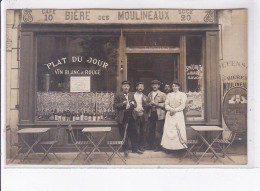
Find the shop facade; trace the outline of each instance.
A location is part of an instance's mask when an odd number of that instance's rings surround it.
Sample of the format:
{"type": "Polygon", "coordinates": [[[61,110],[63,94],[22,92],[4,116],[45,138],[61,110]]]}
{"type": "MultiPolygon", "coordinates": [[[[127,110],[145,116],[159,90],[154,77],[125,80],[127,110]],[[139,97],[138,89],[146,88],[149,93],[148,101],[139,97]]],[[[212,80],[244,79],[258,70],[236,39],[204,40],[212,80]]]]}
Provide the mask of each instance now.
{"type": "MultiPolygon", "coordinates": [[[[81,137],[78,129],[89,126],[111,126],[113,130],[109,137],[118,137],[117,125],[115,118],[116,112],[113,106],[113,100],[115,93],[121,91],[121,81],[128,80],[133,84],[139,81],[144,81],[146,95],[150,90],[150,82],[155,78],[164,84],[176,80],[182,84],[181,88],[188,96],[187,107],[185,111],[186,125],[223,125],[222,118],[222,86],[220,64],[224,66],[223,56],[226,50],[223,40],[224,32],[222,27],[238,15],[220,10],[91,10],[8,10],[11,19],[7,20],[7,125],[14,129],[25,127],[55,127],[59,124],[65,125],[72,124],[75,129],[77,136],[81,137]]],[[[60,146],[69,146],[70,140],[64,129],[60,146]]],[[[246,40],[246,33],[241,32],[236,38],[246,40]]],[[[246,53],[240,60],[246,62],[246,53]]],[[[239,23],[233,27],[245,27],[239,23]]],[[[11,141],[18,141],[13,136],[11,141]]],[[[133,85],[130,91],[135,91],[133,85]]]]}

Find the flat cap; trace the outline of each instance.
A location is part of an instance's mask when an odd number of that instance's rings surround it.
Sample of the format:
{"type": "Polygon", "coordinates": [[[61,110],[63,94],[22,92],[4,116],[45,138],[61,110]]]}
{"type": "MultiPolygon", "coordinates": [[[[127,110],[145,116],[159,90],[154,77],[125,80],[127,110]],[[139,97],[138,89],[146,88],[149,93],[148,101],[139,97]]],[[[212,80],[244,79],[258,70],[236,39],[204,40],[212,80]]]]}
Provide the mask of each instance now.
{"type": "Polygon", "coordinates": [[[144,82],[137,82],[136,85],[137,86],[141,84],[145,85],[144,84],[144,82]]]}
{"type": "Polygon", "coordinates": [[[154,80],[150,83],[153,84],[159,84],[160,86],[160,81],[158,80],[154,80]]]}
{"type": "Polygon", "coordinates": [[[122,83],[122,85],[126,84],[131,85],[130,81],[126,80],[127,81],[122,81],[121,85],[122,83]]]}

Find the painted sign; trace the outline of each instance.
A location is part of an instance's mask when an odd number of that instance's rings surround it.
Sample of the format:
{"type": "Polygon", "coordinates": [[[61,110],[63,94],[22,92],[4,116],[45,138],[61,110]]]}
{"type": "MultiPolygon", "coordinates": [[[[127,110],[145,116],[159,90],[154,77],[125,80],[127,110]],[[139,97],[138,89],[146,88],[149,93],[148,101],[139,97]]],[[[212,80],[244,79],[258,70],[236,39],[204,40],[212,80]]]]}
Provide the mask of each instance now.
{"type": "Polygon", "coordinates": [[[57,23],[68,24],[84,23],[89,24],[186,24],[190,23],[194,24],[217,24],[216,14],[216,10],[204,10],[182,9],[174,9],[176,10],[165,9],[151,10],[153,9],[141,10],[112,10],[105,9],[101,10],[89,9],[73,9],[69,10],[47,9],[26,9],[22,11],[22,24],[32,23],[36,23],[57,24],[57,23]]]}
{"type": "Polygon", "coordinates": [[[203,70],[202,65],[197,65],[191,64],[190,66],[186,66],[186,75],[188,80],[195,80],[202,79],[203,70]]]}
{"type": "Polygon", "coordinates": [[[242,88],[237,87],[229,90],[226,94],[224,98],[223,107],[223,116],[225,123],[230,130],[235,131],[240,133],[245,132],[246,132],[247,128],[247,92],[246,90],[242,88]]]}
{"type": "Polygon", "coordinates": [[[223,135],[224,138],[228,138],[230,135],[230,130],[237,128],[246,128],[246,108],[244,111],[241,107],[247,108],[247,103],[244,101],[242,101],[243,105],[238,105],[234,99],[238,100],[240,99],[242,100],[247,99],[247,63],[243,61],[229,60],[231,61],[221,61],[220,64],[221,83],[222,101],[223,106],[222,117],[223,126],[224,130],[223,135]],[[242,114],[238,114],[239,120],[234,114],[232,117],[232,113],[243,113],[245,114],[242,118],[242,114]],[[242,126],[235,127],[240,124],[242,126]],[[235,102],[235,105],[230,103],[235,102]],[[244,97],[240,97],[241,94],[244,97]],[[230,115],[227,113],[230,112],[230,115]]]}

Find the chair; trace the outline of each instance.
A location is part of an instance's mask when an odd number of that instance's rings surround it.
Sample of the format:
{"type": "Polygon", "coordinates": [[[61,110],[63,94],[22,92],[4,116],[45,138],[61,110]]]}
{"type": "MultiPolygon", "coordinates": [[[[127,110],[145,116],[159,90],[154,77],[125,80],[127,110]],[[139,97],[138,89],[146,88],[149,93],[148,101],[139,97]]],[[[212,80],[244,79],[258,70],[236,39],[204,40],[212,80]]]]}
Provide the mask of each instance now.
{"type": "Polygon", "coordinates": [[[125,164],[126,164],[126,160],[119,152],[119,151],[122,147],[124,144],[126,140],[127,132],[128,124],[127,124],[125,129],[123,139],[120,141],[107,141],[107,145],[111,148],[112,152],[113,152],[109,158],[108,157],[107,163],[110,164],[110,163],[114,157],[115,155],[119,155],[118,156],[124,163],[125,164]]]}
{"type": "MultiPolygon", "coordinates": [[[[26,150],[26,145],[19,141],[14,143],[13,142],[13,138],[16,134],[16,131],[13,131],[9,125],[7,126],[6,127],[6,135],[8,131],[9,133],[10,131],[10,148],[15,147],[19,148],[18,149],[18,150],[15,156],[8,161],[8,163],[10,163],[14,162],[14,161],[20,154],[24,155],[24,153],[22,152],[25,148],[26,150]]],[[[25,159],[28,160],[29,163],[31,161],[27,158],[25,159]]],[[[33,149],[32,152],[34,152],[33,149]]]]}
{"type": "Polygon", "coordinates": [[[188,153],[191,159],[193,156],[198,160],[199,160],[197,156],[196,155],[196,151],[193,150],[196,145],[198,145],[198,139],[188,139],[186,143],[187,148],[185,147],[186,152],[182,158],[180,159],[180,163],[187,155],[188,153]]]}
{"type": "Polygon", "coordinates": [[[54,140],[48,141],[41,141],[39,144],[44,151],[44,155],[41,161],[42,163],[47,157],[50,161],[50,157],[49,159],[48,155],[51,151],[52,153],[58,160],[59,162],[60,160],[58,156],[57,156],[53,150],[53,147],[58,143],[60,135],[61,127],[61,125],[57,125],[56,132],[55,130],[54,140]]]}
{"type": "Polygon", "coordinates": [[[86,155],[86,159],[88,157],[88,153],[86,151],[87,147],[88,149],[89,143],[88,141],[78,141],[75,137],[72,126],[71,125],[70,123],[68,126],[68,128],[70,137],[72,142],[75,147],[79,152],[75,158],[73,159],[72,164],[73,164],[76,159],[81,155],[86,155]]]}
{"type": "Polygon", "coordinates": [[[184,141],[181,136],[180,130],[179,130],[178,126],[176,126],[177,130],[177,133],[180,141],[186,151],[186,152],[182,158],[181,158],[179,162],[181,162],[187,155],[188,153],[191,159],[193,156],[198,160],[199,160],[197,156],[196,155],[196,150],[195,152],[193,151],[194,147],[198,144],[198,140],[197,136],[195,139],[187,139],[187,141],[184,141]]]}
{"type": "MultiPolygon", "coordinates": [[[[233,160],[228,156],[226,152],[227,150],[231,145],[234,141],[236,137],[237,133],[236,131],[231,131],[231,132],[228,138],[216,139],[214,143],[216,146],[217,144],[217,149],[218,147],[221,151],[223,155],[223,159],[226,155],[227,158],[233,162],[235,161],[233,160]]],[[[210,158],[212,158],[216,155],[214,155],[210,158]]]]}

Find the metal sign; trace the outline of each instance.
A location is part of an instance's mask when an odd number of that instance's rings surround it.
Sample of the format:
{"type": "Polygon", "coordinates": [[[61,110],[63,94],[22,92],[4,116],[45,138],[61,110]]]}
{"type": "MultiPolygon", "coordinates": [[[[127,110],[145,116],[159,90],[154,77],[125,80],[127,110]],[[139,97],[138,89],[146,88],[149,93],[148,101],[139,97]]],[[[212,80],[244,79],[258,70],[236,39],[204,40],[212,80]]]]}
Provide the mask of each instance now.
{"type": "Polygon", "coordinates": [[[151,10],[153,9],[141,10],[118,10],[102,9],[98,10],[90,9],[83,9],[79,10],[73,9],[69,10],[47,9],[26,9],[22,11],[22,24],[28,24],[32,23],[61,24],[190,24],[216,24],[216,10],[204,10],[182,9],[175,9],[173,10],[165,9],[151,10]]]}
{"type": "Polygon", "coordinates": [[[239,133],[246,132],[247,128],[247,92],[246,90],[242,88],[236,87],[237,88],[233,88],[228,91],[224,98],[223,109],[223,117],[225,122],[227,126],[230,130],[235,131],[239,133]]]}

